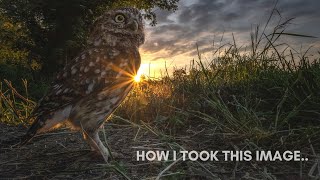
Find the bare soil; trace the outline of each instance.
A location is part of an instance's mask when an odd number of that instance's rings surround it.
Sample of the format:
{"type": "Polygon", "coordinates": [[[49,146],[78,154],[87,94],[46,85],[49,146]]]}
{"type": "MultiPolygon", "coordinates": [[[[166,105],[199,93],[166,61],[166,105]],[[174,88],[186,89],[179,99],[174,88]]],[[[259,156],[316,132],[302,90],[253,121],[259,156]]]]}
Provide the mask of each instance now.
{"type": "MultiPolygon", "coordinates": [[[[62,129],[52,132],[36,136],[31,142],[21,147],[14,147],[3,142],[23,135],[26,131],[25,127],[0,124],[0,179],[130,179],[155,179],[163,171],[162,179],[250,179],[254,177],[258,179],[301,179],[308,179],[307,174],[312,164],[289,163],[280,164],[248,162],[214,162],[210,161],[206,162],[177,161],[174,165],[172,161],[165,162],[151,161],[136,161],[136,150],[172,150],[182,148],[196,150],[218,150],[229,149],[234,147],[232,142],[226,143],[222,136],[205,133],[213,130],[207,130],[205,126],[190,127],[179,136],[172,139],[148,130],[129,125],[106,123],[104,131],[106,134],[108,144],[112,151],[114,158],[108,164],[104,162],[100,156],[90,150],[79,132],[73,132],[66,129],[62,129]]],[[[104,139],[103,129],[100,133],[101,139],[104,139]]]]}

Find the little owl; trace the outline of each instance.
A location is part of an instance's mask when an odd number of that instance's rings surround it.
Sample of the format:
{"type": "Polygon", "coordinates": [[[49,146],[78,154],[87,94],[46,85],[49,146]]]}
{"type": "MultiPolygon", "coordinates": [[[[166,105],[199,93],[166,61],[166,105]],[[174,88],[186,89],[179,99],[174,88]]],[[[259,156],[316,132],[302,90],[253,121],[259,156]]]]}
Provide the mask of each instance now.
{"type": "Polygon", "coordinates": [[[34,135],[51,130],[64,122],[70,125],[72,129],[78,130],[82,132],[85,139],[92,149],[100,153],[106,162],[108,160],[109,152],[99,138],[98,129],[112,112],[116,109],[125,98],[133,86],[133,78],[139,68],[141,59],[138,49],[144,42],[144,30],[142,17],[139,11],[134,8],[121,8],[106,12],[102,16],[98,18],[93,27],[88,40],[88,44],[84,50],[64,67],[63,71],[58,74],[53,82],[46,95],[42,98],[32,114],[35,119],[24,138],[21,144],[27,143],[34,135]]]}

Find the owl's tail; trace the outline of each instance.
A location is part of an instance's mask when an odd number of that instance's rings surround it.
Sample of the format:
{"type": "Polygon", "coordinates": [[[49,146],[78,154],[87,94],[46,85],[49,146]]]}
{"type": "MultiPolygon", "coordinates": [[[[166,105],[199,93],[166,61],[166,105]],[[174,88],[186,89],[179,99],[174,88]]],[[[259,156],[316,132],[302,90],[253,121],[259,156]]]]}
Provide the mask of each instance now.
{"type": "MultiPolygon", "coordinates": [[[[26,134],[22,136],[18,136],[13,138],[11,138],[7,140],[1,140],[0,138],[0,146],[4,146],[17,147],[22,146],[29,142],[37,133],[42,127],[43,127],[44,123],[43,119],[44,120],[43,116],[38,116],[40,117],[37,117],[28,130],[26,134]]],[[[1,148],[0,150],[1,152],[1,148]]]]}
{"type": "Polygon", "coordinates": [[[38,119],[36,119],[34,123],[31,126],[25,135],[19,136],[4,140],[0,140],[0,145],[6,147],[8,146],[13,147],[18,147],[24,145],[31,140],[36,133],[38,128],[39,128],[38,122],[37,124],[38,119]]]}
{"type": "Polygon", "coordinates": [[[40,117],[37,117],[28,130],[26,134],[22,137],[20,142],[19,145],[20,146],[24,145],[30,141],[37,133],[38,130],[43,127],[43,116],[38,116],[40,117]]]}

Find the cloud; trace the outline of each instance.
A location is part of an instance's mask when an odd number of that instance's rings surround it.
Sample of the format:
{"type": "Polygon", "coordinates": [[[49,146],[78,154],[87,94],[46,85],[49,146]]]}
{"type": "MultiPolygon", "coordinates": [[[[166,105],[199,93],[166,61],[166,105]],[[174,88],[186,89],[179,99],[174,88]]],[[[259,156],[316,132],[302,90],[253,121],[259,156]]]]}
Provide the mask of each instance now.
{"type": "Polygon", "coordinates": [[[320,1],[314,0],[303,1],[301,0],[283,0],[279,2],[278,9],[283,12],[288,16],[293,17],[303,17],[308,18],[306,17],[318,16],[319,18],[320,13],[319,9],[320,5],[320,1]]]}
{"type": "Polygon", "coordinates": [[[164,10],[160,12],[159,13],[155,12],[157,15],[157,22],[161,24],[164,23],[173,23],[173,21],[169,19],[169,16],[174,13],[170,11],[164,11],[164,10]]]}
{"type": "MultiPolygon", "coordinates": [[[[159,10],[155,12],[158,18],[158,25],[154,27],[147,27],[148,34],[146,44],[142,47],[144,52],[155,58],[149,59],[154,61],[166,59],[171,59],[183,55],[191,59],[197,55],[196,51],[196,44],[203,53],[212,51],[212,43],[218,39],[224,34],[224,40],[227,42],[232,42],[232,32],[240,43],[247,43],[250,39],[250,32],[253,25],[265,23],[274,5],[274,1],[268,0],[201,0],[197,1],[185,0],[181,0],[178,9],[175,13],[159,10]]],[[[287,30],[297,33],[308,34],[320,37],[320,12],[318,9],[320,6],[320,1],[316,0],[310,0],[306,1],[298,0],[279,0],[277,7],[281,13],[283,19],[296,17],[295,21],[287,30]]],[[[287,39],[292,42],[302,43],[303,40],[306,44],[319,44],[320,42],[318,39],[308,40],[310,39],[301,39],[296,40],[292,38],[287,39]]],[[[275,17],[276,20],[280,17],[275,17]]]]}

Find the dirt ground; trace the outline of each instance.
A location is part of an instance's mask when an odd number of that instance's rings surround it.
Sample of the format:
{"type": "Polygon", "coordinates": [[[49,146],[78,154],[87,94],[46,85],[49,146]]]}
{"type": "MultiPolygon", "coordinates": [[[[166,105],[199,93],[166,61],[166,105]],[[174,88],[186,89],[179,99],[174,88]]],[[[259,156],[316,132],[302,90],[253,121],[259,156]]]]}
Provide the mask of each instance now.
{"type": "MultiPolygon", "coordinates": [[[[308,179],[306,174],[309,169],[311,164],[304,164],[299,167],[299,163],[292,166],[289,164],[284,164],[280,169],[278,165],[268,169],[262,164],[251,162],[242,163],[232,162],[210,162],[172,161],[166,162],[150,161],[136,161],[136,150],[171,150],[176,149],[180,146],[187,149],[219,149],[226,149],[230,148],[218,137],[206,133],[205,127],[200,126],[193,129],[186,130],[184,135],[171,140],[154,132],[127,125],[120,124],[106,123],[104,131],[113,154],[114,159],[107,164],[95,153],[90,151],[90,149],[83,140],[79,132],[72,132],[67,129],[63,129],[37,136],[30,142],[26,145],[18,148],[10,146],[2,142],[21,136],[26,132],[26,128],[0,124],[0,160],[0,179],[156,179],[162,173],[161,179],[254,179],[293,179],[308,179]]],[[[101,139],[104,139],[104,133],[100,132],[101,139]]]]}
{"type": "MultiPolygon", "coordinates": [[[[118,125],[109,123],[105,126],[105,130],[109,146],[112,150],[114,159],[107,165],[100,156],[95,153],[90,151],[90,149],[83,140],[79,132],[72,132],[67,129],[63,129],[45,134],[39,135],[26,145],[18,148],[10,146],[6,144],[1,144],[0,153],[0,179],[35,179],[108,179],[153,179],[166,167],[166,163],[158,162],[142,162],[136,161],[136,150],[159,149],[166,149],[169,145],[160,141],[160,139],[151,133],[145,131],[141,131],[128,125],[118,125]]],[[[0,124],[1,142],[6,141],[23,135],[27,129],[23,127],[17,127],[0,124]]],[[[105,138],[103,132],[99,132],[101,139],[105,138]]],[[[205,177],[205,174],[198,177],[205,177]]],[[[184,176],[185,172],[180,176],[184,176]]],[[[194,174],[194,177],[199,176],[194,174]]]]}

